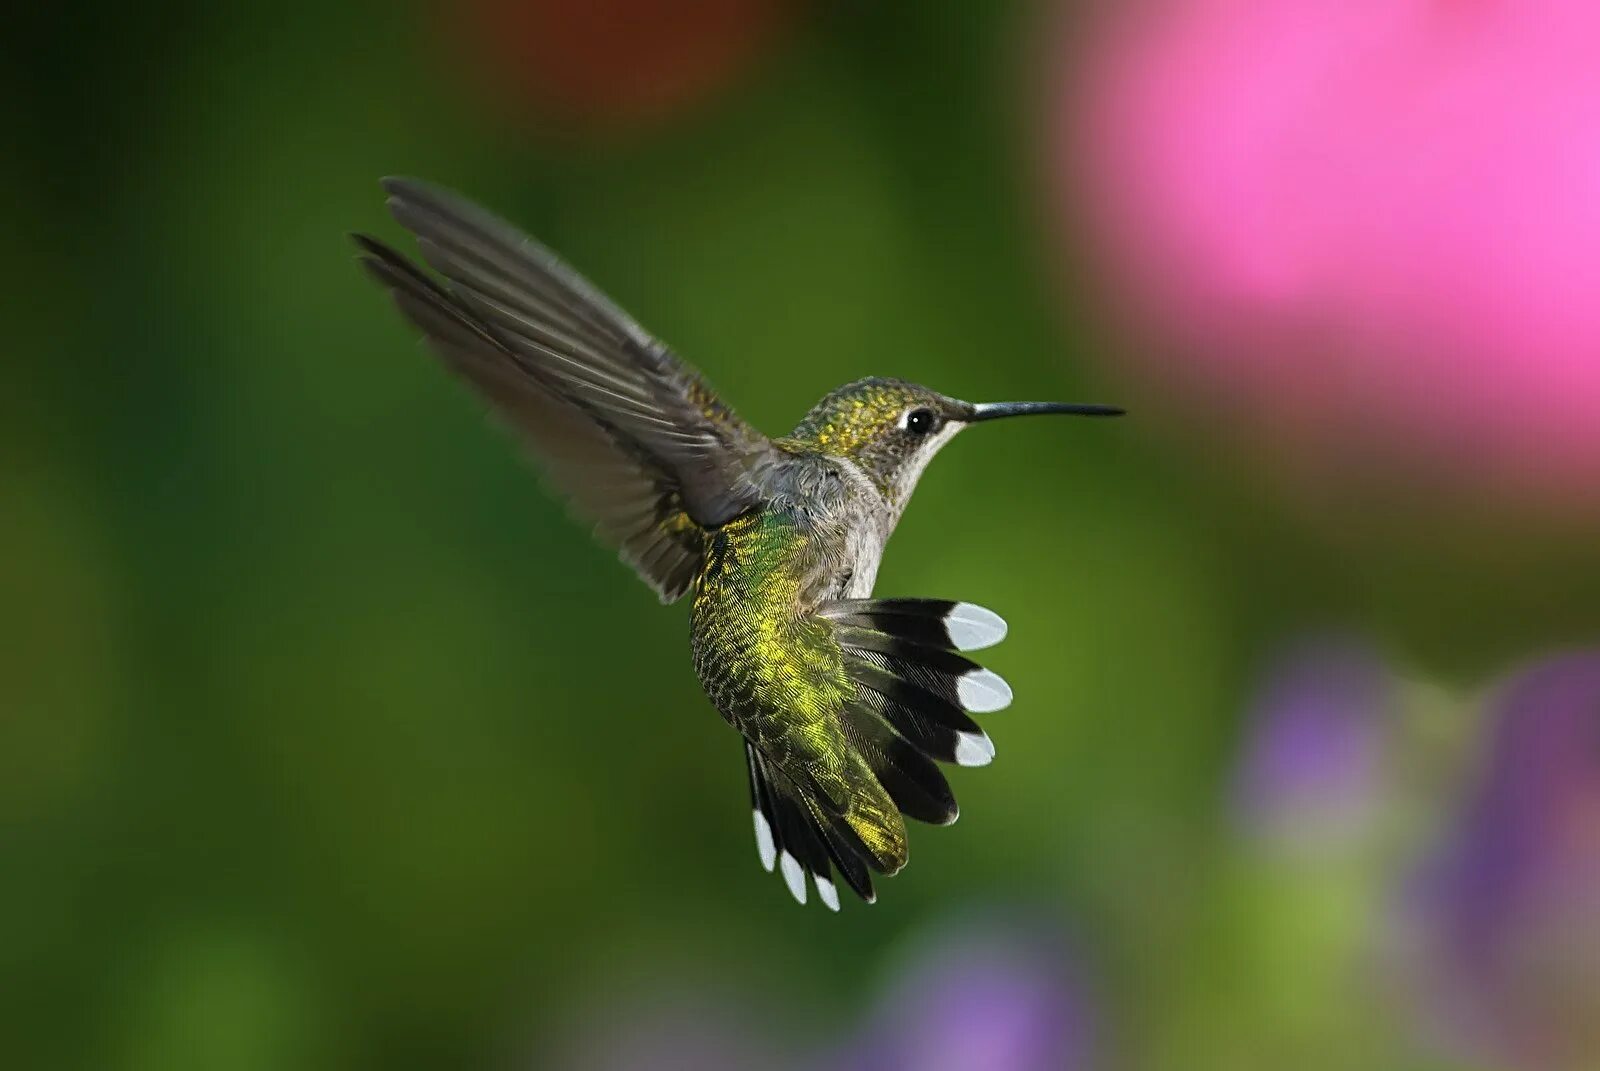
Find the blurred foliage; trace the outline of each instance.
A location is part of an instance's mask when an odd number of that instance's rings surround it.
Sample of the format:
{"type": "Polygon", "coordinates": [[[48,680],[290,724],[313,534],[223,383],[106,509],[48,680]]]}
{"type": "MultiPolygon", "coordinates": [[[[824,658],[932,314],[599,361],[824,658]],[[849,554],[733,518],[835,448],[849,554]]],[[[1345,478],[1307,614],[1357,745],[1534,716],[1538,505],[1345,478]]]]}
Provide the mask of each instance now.
{"type": "Polygon", "coordinates": [[[461,189],[546,240],[694,363],[754,422],[776,433],[833,385],[866,374],[905,375],[961,396],[1128,401],[1091,372],[1096,309],[1053,275],[1028,129],[1030,7],[939,2],[814,6],[726,93],[627,134],[546,129],[479,95],[446,8],[284,3],[33,6],[5,38],[10,150],[0,162],[10,347],[0,370],[0,587],[10,611],[0,651],[0,1027],[11,1067],[107,1069],[534,1066],[568,1021],[684,961],[753,1001],[765,1032],[799,1039],[855,1020],[891,947],[954,902],[1026,900],[1053,906],[1099,980],[1110,1057],[1131,1067],[1376,1067],[1341,957],[1363,894],[1249,862],[1220,820],[1243,694],[1274,638],[1305,626],[1357,624],[1451,676],[1479,680],[1560,628],[1594,627],[1595,612],[1562,602],[1548,616],[1476,614],[1459,565],[1420,582],[1408,567],[1434,551],[1359,554],[1254,487],[1249,470],[1153,432],[1138,412],[1118,425],[1017,424],[965,438],[933,466],[886,559],[880,592],[973,598],[1006,614],[1013,636],[992,658],[1019,698],[992,726],[999,764],[955,777],[965,819],[951,830],[916,829],[914,863],[869,909],[801,910],[755,864],[738,743],[702,697],[688,664],[682,608],[663,608],[547,496],[472,400],[441,373],[351,261],[347,230],[395,236],[374,180],[411,173],[461,189]]]}

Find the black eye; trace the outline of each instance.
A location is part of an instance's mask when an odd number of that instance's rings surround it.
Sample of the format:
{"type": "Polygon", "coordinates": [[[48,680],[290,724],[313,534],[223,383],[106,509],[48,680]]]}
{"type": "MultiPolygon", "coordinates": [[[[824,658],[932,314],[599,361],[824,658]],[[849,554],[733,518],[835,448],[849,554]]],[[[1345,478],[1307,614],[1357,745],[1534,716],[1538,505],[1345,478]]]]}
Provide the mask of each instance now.
{"type": "Polygon", "coordinates": [[[930,409],[920,408],[908,413],[905,419],[905,427],[911,434],[921,436],[931,433],[937,425],[937,417],[930,409]]]}

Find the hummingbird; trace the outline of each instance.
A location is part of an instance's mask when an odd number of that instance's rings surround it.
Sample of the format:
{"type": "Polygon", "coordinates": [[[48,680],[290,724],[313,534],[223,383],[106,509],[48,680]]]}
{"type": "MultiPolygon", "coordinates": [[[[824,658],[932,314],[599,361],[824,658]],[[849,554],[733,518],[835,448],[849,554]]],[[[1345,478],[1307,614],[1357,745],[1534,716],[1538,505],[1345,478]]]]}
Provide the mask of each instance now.
{"type": "Polygon", "coordinates": [[[1007,682],[966,656],[1003,640],[1008,627],[1000,616],[973,603],[935,598],[874,597],[873,588],[884,548],[929,460],[962,430],[998,419],[1045,414],[1120,415],[1120,407],[1052,402],[970,403],[899,378],[867,377],[826,394],[787,435],[770,439],[736,415],[697,372],[542,245],[461,197],[414,179],[383,179],[389,212],[416,240],[425,268],[374,237],[355,233],[360,262],[436,354],[523,440],[544,476],[667,604],[689,596],[692,665],[711,704],[742,738],[758,857],[767,872],[779,871],[795,901],[806,903],[809,883],[830,910],[841,906],[835,874],[864,902],[876,900],[872,875],[894,875],[908,863],[907,818],[943,826],[956,821],[959,807],[940,765],[987,766],[996,748],[972,716],[1004,709],[1013,699],[1007,682]]]}

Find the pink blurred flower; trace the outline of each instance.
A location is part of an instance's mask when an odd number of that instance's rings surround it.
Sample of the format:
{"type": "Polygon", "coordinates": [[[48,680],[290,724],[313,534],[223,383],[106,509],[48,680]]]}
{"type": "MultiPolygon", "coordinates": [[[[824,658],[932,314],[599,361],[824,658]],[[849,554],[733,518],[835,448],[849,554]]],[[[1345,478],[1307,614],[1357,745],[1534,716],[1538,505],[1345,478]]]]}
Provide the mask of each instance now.
{"type": "Polygon", "coordinates": [[[1064,18],[1065,47],[1085,62],[1062,64],[1056,163],[1073,204],[1074,234],[1086,220],[1101,246],[1101,260],[1145,331],[1181,364],[1149,356],[1141,372],[1209,418],[1232,419],[1322,476],[1356,474],[1577,511],[1600,507],[1600,7],[1591,0],[1130,0],[1110,5],[1098,26],[1064,18]]]}

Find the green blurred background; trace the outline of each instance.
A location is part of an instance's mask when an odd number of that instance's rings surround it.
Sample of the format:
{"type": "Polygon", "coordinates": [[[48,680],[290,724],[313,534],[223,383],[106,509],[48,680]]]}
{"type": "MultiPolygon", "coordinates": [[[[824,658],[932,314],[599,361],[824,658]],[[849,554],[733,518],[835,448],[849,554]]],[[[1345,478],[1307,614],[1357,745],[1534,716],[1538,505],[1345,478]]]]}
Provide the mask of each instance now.
{"type": "MultiPolygon", "coordinates": [[[[0,659],[0,1031],[8,1067],[127,1069],[560,1066],[586,1024],[692,991],[740,1007],[740,1023],[782,1049],[851,1030],[900,949],[956,912],[1023,903],[1053,918],[1091,981],[1104,1065],[1167,1068],[1434,1066],[1366,1056],[1398,1030],[1350,963],[1376,896],[1370,861],[1264,862],[1230,824],[1227,788],[1253,680],[1284,636],[1355,627],[1450,687],[1470,690],[1539,642],[1573,636],[1597,618],[1557,543],[1513,550],[1489,533],[1440,549],[1404,527],[1390,539],[1317,525],[1261,487],[1241,456],[1164,432],[1113,368],[1080,250],[1059,248],[1031,132],[1038,8],[950,1],[795,7],[732,42],[729,61],[668,109],[507,87],[485,45],[504,9],[284,3],[36,6],[5,34],[9,148],[0,164],[9,340],[0,370],[0,587],[9,611],[0,659]],[[739,744],[696,686],[681,607],[665,608],[551,499],[471,397],[446,377],[354,264],[345,233],[367,229],[403,244],[375,182],[383,174],[413,174],[457,188],[542,237],[702,370],[760,428],[781,431],[831,386],[866,374],[903,375],[966,398],[1058,398],[1128,403],[1119,424],[1024,422],[965,437],[927,475],[882,568],[879,592],[972,598],[1005,614],[1012,637],[988,659],[1019,697],[990,723],[997,765],[953,776],[965,818],[951,830],[914,829],[914,863],[869,908],[801,909],[756,865],[739,744]],[[1461,584],[1505,558],[1539,579],[1462,613],[1461,584]]],[[[1470,718],[1429,727],[1449,755],[1470,718]]]]}

